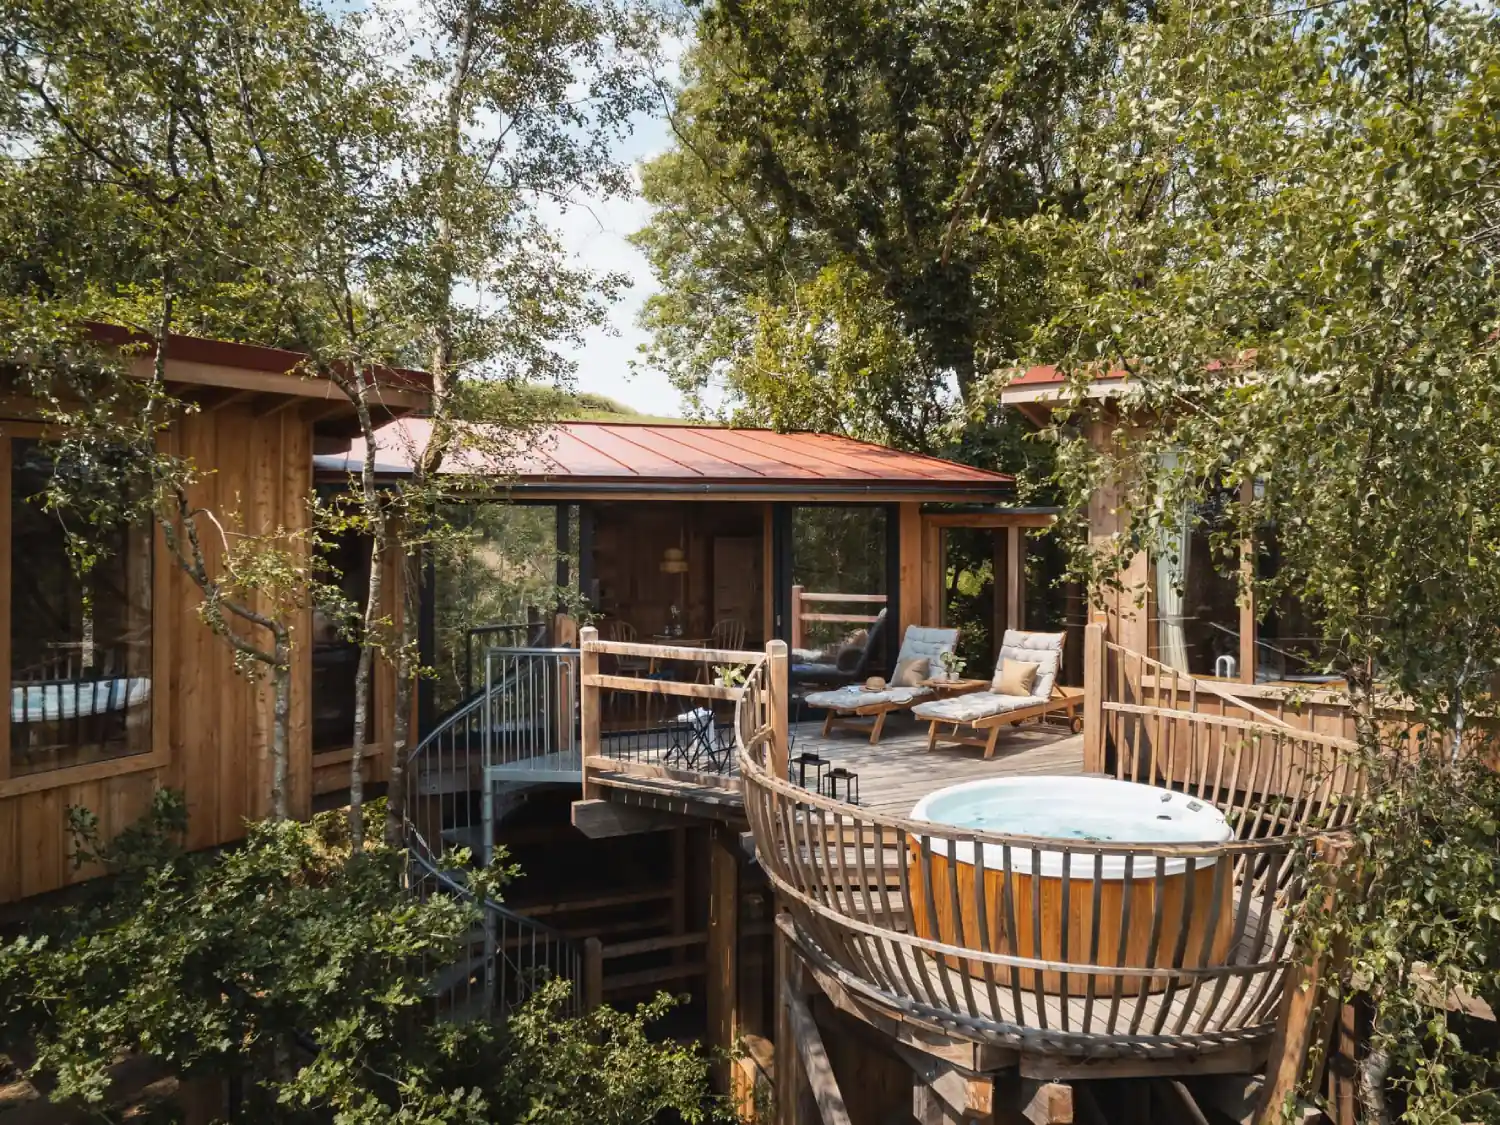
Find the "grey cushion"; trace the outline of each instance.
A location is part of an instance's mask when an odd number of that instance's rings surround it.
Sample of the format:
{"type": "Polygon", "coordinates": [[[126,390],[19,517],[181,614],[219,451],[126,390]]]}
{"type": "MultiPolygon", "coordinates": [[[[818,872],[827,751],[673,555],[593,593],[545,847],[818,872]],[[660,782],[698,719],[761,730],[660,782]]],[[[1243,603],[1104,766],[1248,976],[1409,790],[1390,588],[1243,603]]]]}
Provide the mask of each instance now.
{"type": "Polygon", "coordinates": [[[995,675],[992,679],[998,678],[999,669],[1006,658],[1039,665],[1031,693],[1035,700],[1044,701],[1050,698],[1059,670],[1065,633],[1042,633],[1007,629],[1003,635],[1001,649],[997,658],[995,675]]]}
{"type": "Polygon", "coordinates": [[[851,711],[874,704],[885,703],[905,704],[923,699],[931,694],[931,690],[926,688],[891,688],[878,693],[866,692],[855,686],[830,691],[813,693],[805,697],[805,702],[810,706],[824,708],[840,712],[851,711]]]}
{"type": "Polygon", "coordinates": [[[1021,696],[1003,695],[992,692],[975,692],[922,703],[913,709],[913,715],[920,719],[959,723],[965,723],[1031,706],[1044,701],[1033,696],[1021,696]]]}
{"type": "Polygon", "coordinates": [[[911,625],[906,629],[897,658],[898,665],[906,661],[926,657],[934,670],[941,668],[940,658],[942,654],[952,652],[957,642],[958,632],[957,628],[939,628],[911,625]]]}

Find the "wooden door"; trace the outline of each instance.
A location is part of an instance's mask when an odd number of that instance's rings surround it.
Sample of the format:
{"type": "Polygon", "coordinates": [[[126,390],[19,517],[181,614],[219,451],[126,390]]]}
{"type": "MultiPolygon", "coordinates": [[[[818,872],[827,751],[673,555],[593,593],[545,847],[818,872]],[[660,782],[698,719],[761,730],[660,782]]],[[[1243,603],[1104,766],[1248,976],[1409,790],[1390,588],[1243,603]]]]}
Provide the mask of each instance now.
{"type": "Polygon", "coordinates": [[[713,538],[712,604],[714,621],[732,617],[744,623],[747,631],[747,643],[762,643],[763,584],[761,541],[755,537],[730,537],[721,536],[713,538]]]}

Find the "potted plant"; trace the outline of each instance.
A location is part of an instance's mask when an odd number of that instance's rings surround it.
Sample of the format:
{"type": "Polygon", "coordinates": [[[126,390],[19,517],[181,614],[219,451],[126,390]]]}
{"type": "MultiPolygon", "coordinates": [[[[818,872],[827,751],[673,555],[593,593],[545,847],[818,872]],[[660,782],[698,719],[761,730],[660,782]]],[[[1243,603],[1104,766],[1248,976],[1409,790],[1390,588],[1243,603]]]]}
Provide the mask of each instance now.
{"type": "Polygon", "coordinates": [[[953,651],[946,651],[940,654],[939,659],[943,674],[939,678],[952,681],[960,679],[967,664],[966,660],[953,651]]]}

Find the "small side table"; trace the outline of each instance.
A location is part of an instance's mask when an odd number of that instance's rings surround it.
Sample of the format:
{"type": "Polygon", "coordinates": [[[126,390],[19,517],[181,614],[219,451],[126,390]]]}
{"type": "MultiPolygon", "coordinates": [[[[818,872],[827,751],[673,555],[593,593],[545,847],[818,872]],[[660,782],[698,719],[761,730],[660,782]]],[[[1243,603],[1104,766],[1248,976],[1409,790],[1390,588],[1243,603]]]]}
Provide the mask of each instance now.
{"type": "Polygon", "coordinates": [[[952,696],[972,693],[989,689],[992,681],[985,679],[949,679],[941,680],[923,679],[918,685],[932,690],[938,698],[946,698],[952,696]]]}

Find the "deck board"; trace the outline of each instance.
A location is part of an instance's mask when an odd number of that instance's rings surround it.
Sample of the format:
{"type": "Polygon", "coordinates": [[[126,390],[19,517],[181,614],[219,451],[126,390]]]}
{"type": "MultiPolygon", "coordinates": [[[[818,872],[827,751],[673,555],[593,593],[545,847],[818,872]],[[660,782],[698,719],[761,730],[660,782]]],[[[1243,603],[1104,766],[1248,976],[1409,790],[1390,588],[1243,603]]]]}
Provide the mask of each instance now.
{"type": "Polygon", "coordinates": [[[861,807],[877,813],[905,816],[923,796],[938,788],[988,777],[1023,774],[1080,774],[1083,767],[1083,739],[1062,727],[1030,723],[1001,733],[995,757],[986,761],[980,748],[964,746],[940,746],[932,752],[926,750],[927,728],[902,717],[891,717],[879,745],[870,746],[865,735],[855,731],[837,731],[826,737],[821,734],[821,723],[807,722],[795,725],[791,753],[814,752],[834,766],[850,769],[859,776],[861,807]]]}

